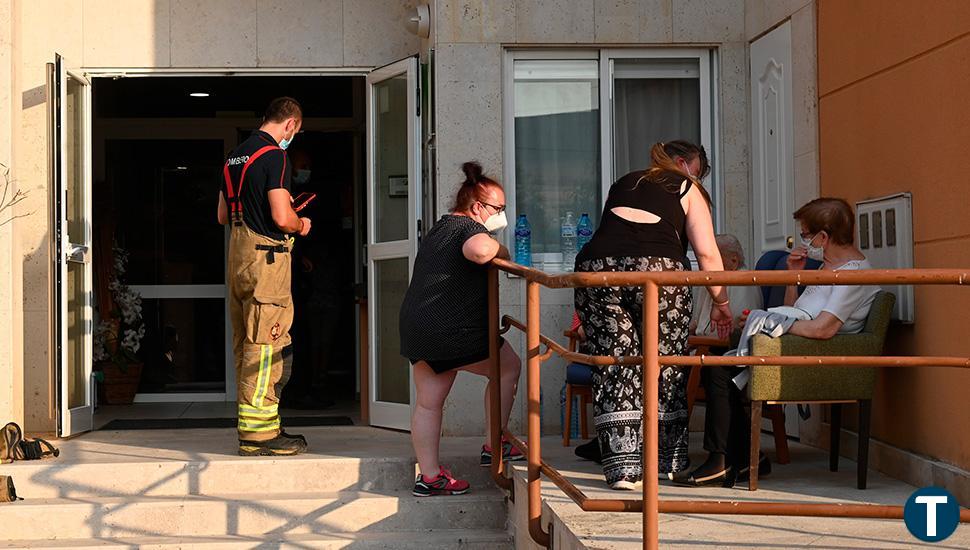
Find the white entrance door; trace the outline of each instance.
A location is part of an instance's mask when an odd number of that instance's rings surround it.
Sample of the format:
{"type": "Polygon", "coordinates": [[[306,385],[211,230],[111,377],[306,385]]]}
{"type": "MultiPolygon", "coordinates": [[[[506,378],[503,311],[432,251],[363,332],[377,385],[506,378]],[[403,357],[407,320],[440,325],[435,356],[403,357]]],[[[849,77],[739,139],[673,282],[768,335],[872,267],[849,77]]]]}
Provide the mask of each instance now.
{"type": "Polygon", "coordinates": [[[398,321],[400,308],[409,282],[418,243],[418,229],[421,218],[421,143],[419,63],[414,56],[373,71],[367,78],[367,219],[369,372],[368,394],[371,425],[409,430],[413,390],[409,361],[401,356],[398,321]]]}
{"type": "Polygon", "coordinates": [[[751,44],[750,53],[753,188],[754,210],[754,259],[769,250],[783,250],[794,235],[794,223],[792,219],[794,194],[792,103],[791,34],[790,20],[751,44]]]}
{"type": "MultiPolygon", "coordinates": [[[[784,250],[795,237],[795,225],[792,215],[794,211],[794,176],[791,43],[791,23],[789,21],[750,44],[750,69],[752,102],[752,153],[754,213],[754,259],[769,250],[784,250]]],[[[786,418],[786,430],[789,436],[798,437],[799,419],[795,405],[785,406],[786,418]]],[[[766,421],[763,427],[771,431],[771,423],[766,421]]]]}
{"type": "Polygon", "coordinates": [[[90,83],[80,73],[70,70],[64,58],[56,54],[54,63],[48,64],[48,104],[50,111],[50,172],[52,195],[51,207],[52,301],[53,318],[52,337],[52,355],[56,365],[59,419],[58,434],[63,437],[91,430],[93,426],[92,366],[93,324],[91,244],[92,240],[91,207],[90,91],[90,83]]]}

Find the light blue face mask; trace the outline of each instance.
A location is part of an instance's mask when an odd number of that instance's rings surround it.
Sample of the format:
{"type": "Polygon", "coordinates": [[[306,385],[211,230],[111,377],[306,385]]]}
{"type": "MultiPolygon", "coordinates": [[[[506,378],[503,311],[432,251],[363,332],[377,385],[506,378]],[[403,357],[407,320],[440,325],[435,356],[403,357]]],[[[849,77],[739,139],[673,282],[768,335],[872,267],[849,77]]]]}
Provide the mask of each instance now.
{"type": "Polygon", "coordinates": [[[288,139],[284,138],[279,142],[279,147],[285,151],[292,142],[292,139],[288,139]]]}

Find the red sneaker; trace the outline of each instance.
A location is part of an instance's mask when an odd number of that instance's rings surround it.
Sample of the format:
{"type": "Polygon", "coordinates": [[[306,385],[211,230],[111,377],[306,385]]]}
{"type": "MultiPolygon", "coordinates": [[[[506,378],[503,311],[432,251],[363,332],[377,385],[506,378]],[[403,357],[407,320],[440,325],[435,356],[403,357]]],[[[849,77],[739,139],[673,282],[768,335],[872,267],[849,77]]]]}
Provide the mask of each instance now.
{"type": "Polygon", "coordinates": [[[459,495],[467,493],[470,487],[469,483],[463,480],[456,479],[451,473],[442,466],[439,472],[434,478],[428,478],[421,473],[417,476],[412,494],[420,497],[444,495],[459,495]]]}
{"type": "MultiPolygon", "coordinates": [[[[525,460],[525,455],[516,447],[507,441],[503,441],[502,448],[503,449],[502,458],[504,462],[525,460]]],[[[483,445],[481,453],[480,466],[485,467],[491,466],[492,460],[492,449],[487,445],[483,445]]]]}

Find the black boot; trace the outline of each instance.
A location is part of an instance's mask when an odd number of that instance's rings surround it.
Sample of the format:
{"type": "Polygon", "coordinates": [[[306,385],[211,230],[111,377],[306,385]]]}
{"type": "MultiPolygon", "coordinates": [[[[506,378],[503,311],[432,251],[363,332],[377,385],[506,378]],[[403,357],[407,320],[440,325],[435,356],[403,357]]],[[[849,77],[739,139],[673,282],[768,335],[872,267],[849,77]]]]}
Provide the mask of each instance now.
{"type": "Polygon", "coordinates": [[[598,464],[602,464],[602,458],[598,438],[595,438],[590,441],[576,447],[575,452],[576,456],[588,460],[592,461],[598,464]]]}
{"type": "Polygon", "coordinates": [[[286,430],[281,430],[279,436],[285,438],[297,440],[302,442],[305,447],[307,444],[306,438],[301,434],[290,434],[284,431],[286,430]]]}
{"type": "Polygon", "coordinates": [[[273,439],[265,441],[239,441],[239,456],[288,456],[297,455],[305,452],[307,446],[305,441],[291,437],[286,437],[281,434],[273,439]]]}
{"type": "Polygon", "coordinates": [[[671,479],[675,484],[694,487],[711,486],[733,487],[736,480],[736,474],[733,468],[726,464],[725,455],[721,453],[710,453],[707,460],[697,468],[690,471],[685,470],[674,475],[671,479]]]}

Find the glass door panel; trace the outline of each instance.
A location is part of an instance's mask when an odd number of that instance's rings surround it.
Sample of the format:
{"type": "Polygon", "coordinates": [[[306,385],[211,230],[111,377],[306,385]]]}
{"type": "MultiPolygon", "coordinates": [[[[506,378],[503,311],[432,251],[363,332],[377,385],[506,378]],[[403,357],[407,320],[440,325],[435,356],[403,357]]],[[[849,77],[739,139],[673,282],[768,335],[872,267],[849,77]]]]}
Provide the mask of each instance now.
{"type": "Polygon", "coordinates": [[[226,400],[226,387],[234,385],[225,309],[225,230],[213,221],[216,197],[213,193],[213,182],[219,182],[224,148],[223,140],[159,139],[112,139],[105,142],[105,180],[97,190],[100,229],[111,234],[116,244],[128,253],[127,284],[142,297],[145,335],[137,355],[144,367],[136,402],[226,400]]]}
{"type": "Polygon", "coordinates": [[[613,125],[614,139],[614,180],[634,170],[642,170],[650,165],[650,149],[654,143],[681,139],[696,143],[701,143],[700,104],[700,80],[697,60],[641,59],[614,60],[614,79],[613,83],[614,101],[613,125]]]}
{"type": "Polygon", "coordinates": [[[85,335],[85,331],[88,325],[87,313],[86,294],[85,290],[88,286],[85,264],[69,262],[67,266],[66,296],[67,300],[67,330],[66,334],[67,346],[65,350],[67,363],[69,367],[67,371],[67,404],[69,409],[76,409],[90,405],[88,401],[88,384],[85,365],[90,359],[85,335]]]}
{"type": "Polygon", "coordinates": [[[377,388],[376,397],[378,401],[408,405],[410,401],[409,372],[409,361],[400,355],[400,337],[398,327],[399,313],[409,281],[409,263],[407,257],[387,260],[376,261],[374,274],[375,282],[375,325],[378,329],[376,352],[374,358],[377,365],[377,388]]]}
{"type": "Polygon", "coordinates": [[[377,242],[389,242],[407,240],[410,226],[409,220],[408,157],[408,79],[406,74],[400,74],[373,85],[373,96],[376,103],[373,114],[374,130],[374,162],[376,194],[374,198],[377,218],[377,242]]]}

